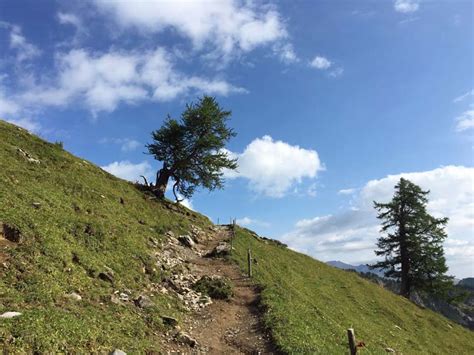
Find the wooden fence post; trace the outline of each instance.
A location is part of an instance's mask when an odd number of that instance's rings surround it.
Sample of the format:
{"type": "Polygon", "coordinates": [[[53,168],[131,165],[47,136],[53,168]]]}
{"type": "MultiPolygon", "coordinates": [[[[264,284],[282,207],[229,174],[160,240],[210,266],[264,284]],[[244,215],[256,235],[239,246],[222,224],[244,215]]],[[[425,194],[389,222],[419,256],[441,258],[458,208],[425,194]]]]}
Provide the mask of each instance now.
{"type": "Polygon", "coordinates": [[[248,277],[251,278],[252,276],[252,260],[251,251],[249,247],[248,252],[248,277]]]}
{"type": "Polygon", "coordinates": [[[357,353],[356,339],[355,338],[354,329],[352,328],[348,328],[347,331],[349,345],[350,353],[352,355],[356,355],[357,353]]]}
{"type": "Polygon", "coordinates": [[[230,254],[232,254],[233,250],[233,246],[235,235],[236,220],[234,219],[233,218],[232,224],[231,237],[230,254]]]}

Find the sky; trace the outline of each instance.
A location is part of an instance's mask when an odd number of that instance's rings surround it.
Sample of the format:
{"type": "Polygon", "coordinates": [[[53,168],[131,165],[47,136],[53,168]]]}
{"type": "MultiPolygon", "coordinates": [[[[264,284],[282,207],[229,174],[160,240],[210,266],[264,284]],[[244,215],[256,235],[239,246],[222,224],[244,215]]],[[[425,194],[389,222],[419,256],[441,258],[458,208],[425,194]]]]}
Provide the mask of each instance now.
{"type": "Polygon", "coordinates": [[[142,174],[153,180],[161,164],[146,154],[145,144],[151,142],[151,132],[160,127],[168,114],[178,119],[185,106],[205,94],[214,96],[223,108],[233,111],[229,124],[238,134],[227,146],[230,155],[238,159],[239,171],[226,174],[225,190],[199,191],[184,204],[222,223],[236,217],[238,223],[268,237],[275,238],[322,261],[339,260],[354,264],[375,262],[375,242],[380,232],[372,201],[387,202],[393,194],[393,187],[402,175],[430,192],[429,210],[433,215],[450,217],[445,248],[450,274],[460,277],[474,276],[474,174],[473,159],[474,137],[473,2],[452,0],[264,1],[199,0],[193,1],[123,1],[101,0],[70,1],[2,0],[0,4],[0,118],[21,126],[50,141],[62,141],[67,150],[90,161],[117,176],[134,182],[142,174]]]}

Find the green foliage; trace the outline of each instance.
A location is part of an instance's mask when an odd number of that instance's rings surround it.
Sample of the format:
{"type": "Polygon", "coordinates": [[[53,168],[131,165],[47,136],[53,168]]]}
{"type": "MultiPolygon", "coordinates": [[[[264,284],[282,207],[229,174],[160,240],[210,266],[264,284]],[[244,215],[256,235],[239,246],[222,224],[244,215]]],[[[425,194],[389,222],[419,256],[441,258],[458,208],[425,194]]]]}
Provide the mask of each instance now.
{"type": "Polygon", "coordinates": [[[160,315],[167,314],[181,319],[185,314],[174,298],[158,294],[149,295],[155,304],[153,308],[139,309],[131,301],[120,306],[111,302],[111,294],[128,290],[132,299],[149,289],[151,282],[159,282],[163,275],[161,269],[157,268],[155,256],[161,250],[150,240],[160,243],[169,229],[177,234],[188,233],[191,223],[206,228],[211,225],[207,218],[181,207],[174,211],[167,208],[168,201],[160,201],[138,191],[134,185],[112,176],[91,163],[75,157],[55,145],[44,141],[14,126],[0,120],[0,221],[20,229],[23,240],[6,251],[0,248],[0,261],[8,263],[7,269],[0,264],[0,314],[9,311],[23,312],[22,316],[7,320],[0,319],[0,353],[107,353],[117,347],[131,353],[159,352],[161,334],[165,331],[160,322],[160,315]],[[103,281],[96,276],[108,268],[114,271],[114,283],[103,281]],[[75,301],[64,296],[74,291],[82,296],[82,301],[75,301]],[[27,153],[40,163],[30,162],[18,149],[27,153]]]}
{"type": "Polygon", "coordinates": [[[261,303],[265,310],[264,325],[269,328],[277,346],[286,354],[343,354],[348,353],[346,329],[351,327],[355,328],[356,338],[367,345],[360,354],[386,354],[385,348],[389,347],[394,349],[400,354],[474,354],[474,339],[471,332],[438,314],[426,309],[422,309],[408,300],[389,291],[351,272],[340,270],[306,256],[263,239],[259,239],[243,229],[238,228],[234,242],[235,249],[232,255],[244,272],[247,266],[247,249],[251,248],[252,256],[258,261],[253,266],[253,278],[255,283],[263,289],[261,303]]]}
{"type": "Polygon", "coordinates": [[[147,145],[150,154],[163,163],[163,168],[160,172],[164,178],[162,182],[157,181],[157,185],[162,184],[167,184],[169,176],[175,180],[173,191],[177,199],[177,193],[186,198],[191,197],[197,187],[201,186],[210,190],[223,187],[223,169],[235,169],[237,165],[235,160],[228,157],[224,149],[226,144],[236,133],[226,125],[231,113],[222,109],[214,98],[205,96],[196,103],[192,103],[187,105],[179,121],[168,116],[163,126],[152,133],[153,143],[147,145]]]}
{"type": "Polygon", "coordinates": [[[374,202],[375,208],[379,211],[378,218],[383,221],[381,231],[384,235],[378,239],[376,255],[386,257],[383,261],[377,263],[372,267],[387,269],[385,276],[401,280],[401,294],[409,296],[412,289],[423,291],[439,295],[447,295],[447,291],[452,287],[452,277],[446,276],[447,268],[442,244],[447,236],[444,229],[448,221],[448,218],[436,218],[428,214],[426,207],[428,201],[427,196],[430,191],[423,191],[420,187],[405,179],[401,178],[395,188],[394,198],[388,203],[380,203],[374,202]]]}
{"type": "Polygon", "coordinates": [[[194,284],[193,289],[206,295],[214,299],[222,299],[226,300],[231,298],[233,296],[232,285],[229,279],[204,276],[194,284]]]}

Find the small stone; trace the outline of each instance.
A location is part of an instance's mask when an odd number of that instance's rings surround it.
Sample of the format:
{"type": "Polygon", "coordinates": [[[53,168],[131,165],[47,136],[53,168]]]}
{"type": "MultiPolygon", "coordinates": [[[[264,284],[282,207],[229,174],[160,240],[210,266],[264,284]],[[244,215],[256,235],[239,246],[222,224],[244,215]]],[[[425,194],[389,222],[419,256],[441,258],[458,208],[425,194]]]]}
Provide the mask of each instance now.
{"type": "Polygon", "coordinates": [[[222,257],[227,255],[230,254],[231,249],[230,245],[224,242],[220,242],[215,248],[206,255],[208,257],[222,257]]]}
{"type": "Polygon", "coordinates": [[[10,312],[6,312],[0,315],[0,318],[6,319],[10,319],[22,315],[22,313],[13,311],[8,311],[10,312]]]}
{"type": "Polygon", "coordinates": [[[70,299],[75,301],[79,301],[82,300],[82,297],[78,294],[74,292],[68,294],[66,294],[66,297],[70,299]]]}
{"type": "Polygon", "coordinates": [[[32,204],[34,208],[35,207],[37,209],[39,209],[41,207],[41,203],[37,202],[33,202],[32,204]]]}
{"type": "Polygon", "coordinates": [[[114,272],[111,268],[107,267],[103,268],[106,269],[98,274],[99,279],[112,283],[113,283],[114,279],[114,272]]]}
{"type": "Polygon", "coordinates": [[[183,236],[179,236],[178,239],[180,243],[187,247],[192,248],[195,246],[195,243],[190,236],[186,235],[181,235],[183,236]]]}
{"type": "Polygon", "coordinates": [[[140,295],[139,297],[134,300],[136,306],[140,307],[141,308],[146,308],[154,306],[154,304],[149,297],[144,295],[140,295]]]}
{"type": "Polygon", "coordinates": [[[112,355],[127,355],[127,353],[119,349],[115,349],[109,354],[112,355]]]}
{"type": "Polygon", "coordinates": [[[178,320],[176,318],[169,316],[161,316],[162,320],[165,325],[174,327],[178,326],[178,320]]]}
{"type": "Polygon", "coordinates": [[[176,335],[176,339],[180,342],[188,345],[192,347],[194,347],[198,345],[197,341],[188,334],[184,332],[180,332],[176,335]]]}
{"type": "Polygon", "coordinates": [[[98,276],[100,280],[106,281],[112,283],[113,283],[114,280],[114,276],[111,274],[107,272],[100,272],[98,276]]]}
{"type": "Polygon", "coordinates": [[[385,348],[385,351],[390,353],[394,353],[397,352],[393,349],[389,347],[385,348]]]}

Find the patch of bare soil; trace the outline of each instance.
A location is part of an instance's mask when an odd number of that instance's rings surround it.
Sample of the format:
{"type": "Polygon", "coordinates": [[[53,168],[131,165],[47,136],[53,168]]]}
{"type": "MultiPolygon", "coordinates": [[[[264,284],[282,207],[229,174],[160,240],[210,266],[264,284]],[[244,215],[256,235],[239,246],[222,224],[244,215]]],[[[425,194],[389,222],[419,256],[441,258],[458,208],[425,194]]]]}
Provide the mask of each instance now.
{"type": "Polygon", "coordinates": [[[193,347],[178,340],[168,341],[164,346],[167,353],[182,353],[189,354],[194,353],[223,354],[273,354],[277,352],[272,345],[271,338],[262,325],[258,305],[259,291],[241,271],[236,264],[223,258],[201,256],[212,250],[217,245],[228,239],[229,235],[227,230],[222,229],[212,234],[210,238],[199,243],[194,248],[199,250],[193,258],[189,260],[192,274],[198,279],[203,276],[218,276],[227,278],[232,282],[234,296],[229,300],[215,300],[208,306],[192,312],[181,329],[197,342],[193,347]]]}

